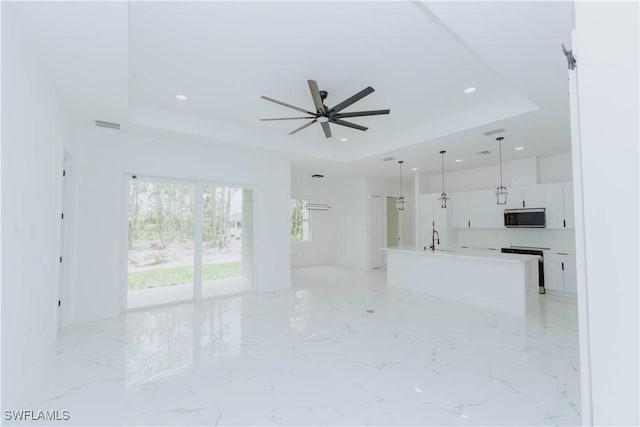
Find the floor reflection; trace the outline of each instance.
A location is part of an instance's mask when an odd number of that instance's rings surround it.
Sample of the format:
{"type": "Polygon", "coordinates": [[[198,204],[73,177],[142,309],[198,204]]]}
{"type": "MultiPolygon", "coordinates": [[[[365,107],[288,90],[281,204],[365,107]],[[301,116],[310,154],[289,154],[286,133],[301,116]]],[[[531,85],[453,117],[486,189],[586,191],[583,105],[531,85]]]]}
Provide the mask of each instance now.
{"type": "Polygon", "coordinates": [[[295,270],[292,291],[255,293],[127,313],[121,317],[71,327],[61,332],[56,354],[46,360],[16,404],[16,409],[71,409],[73,425],[322,425],[397,425],[580,425],[579,363],[576,303],[543,295],[531,300],[532,306],[526,317],[511,316],[384,285],[384,273],[325,266],[295,270]]]}
{"type": "Polygon", "coordinates": [[[208,301],[196,304],[185,304],[129,313],[126,320],[127,342],[125,356],[125,386],[129,387],[172,375],[188,369],[198,369],[204,364],[212,363],[220,359],[225,360],[238,356],[240,352],[242,332],[242,304],[241,297],[216,301],[208,301]]]}
{"type": "Polygon", "coordinates": [[[307,331],[311,329],[311,308],[312,292],[309,290],[299,290],[294,292],[293,297],[293,303],[292,314],[290,318],[291,331],[298,333],[307,331]]]}

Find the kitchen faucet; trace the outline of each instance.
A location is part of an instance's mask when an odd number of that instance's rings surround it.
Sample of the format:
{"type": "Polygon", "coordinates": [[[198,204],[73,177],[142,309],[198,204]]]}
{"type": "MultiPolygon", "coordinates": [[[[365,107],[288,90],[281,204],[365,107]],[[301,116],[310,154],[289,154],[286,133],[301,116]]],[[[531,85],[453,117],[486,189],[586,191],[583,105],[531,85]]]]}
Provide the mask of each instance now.
{"type": "Polygon", "coordinates": [[[440,243],[439,238],[439,234],[437,230],[433,226],[432,233],[432,243],[430,247],[431,251],[435,251],[435,246],[437,242],[438,246],[440,243]]]}

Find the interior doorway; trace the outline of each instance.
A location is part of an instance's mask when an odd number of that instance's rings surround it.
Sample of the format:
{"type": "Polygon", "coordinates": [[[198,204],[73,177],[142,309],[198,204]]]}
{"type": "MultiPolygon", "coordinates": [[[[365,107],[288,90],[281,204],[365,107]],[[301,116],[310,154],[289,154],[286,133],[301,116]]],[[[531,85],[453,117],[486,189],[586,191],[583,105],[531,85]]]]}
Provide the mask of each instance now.
{"type": "Polygon", "coordinates": [[[384,267],[386,254],[381,248],[387,247],[385,233],[386,233],[385,218],[385,207],[383,197],[376,195],[371,195],[370,200],[371,228],[370,265],[372,269],[384,267]]]}
{"type": "Polygon", "coordinates": [[[242,292],[250,289],[250,268],[243,267],[243,254],[247,254],[252,244],[244,244],[243,229],[252,221],[252,215],[243,215],[243,205],[252,203],[246,199],[252,192],[239,187],[226,186],[134,176],[129,183],[126,295],[126,309],[133,309],[242,292]]]}
{"type": "Polygon", "coordinates": [[[397,197],[387,196],[386,203],[386,226],[387,234],[386,232],[387,244],[388,247],[396,247],[401,245],[401,241],[399,221],[399,212],[396,206],[397,197]]]}

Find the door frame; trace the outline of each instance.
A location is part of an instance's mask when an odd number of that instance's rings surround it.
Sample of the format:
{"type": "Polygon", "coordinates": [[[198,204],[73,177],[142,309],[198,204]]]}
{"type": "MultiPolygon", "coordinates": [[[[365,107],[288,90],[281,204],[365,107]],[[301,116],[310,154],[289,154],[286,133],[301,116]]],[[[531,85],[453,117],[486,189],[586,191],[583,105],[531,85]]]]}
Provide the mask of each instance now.
{"type": "Polygon", "coordinates": [[[368,254],[367,264],[368,269],[374,269],[383,268],[387,265],[384,258],[380,266],[373,266],[377,263],[374,262],[378,249],[375,240],[377,224],[374,222],[373,207],[373,202],[374,198],[380,199],[382,222],[383,227],[381,232],[384,237],[384,242],[386,247],[387,220],[386,207],[386,200],[383,196],[375,194],[369,194],[367,203],[368,215],[368,221],[369,225],[367,228],[368,240],[367,238],[368,254]]]}
{"type": "MultiPolygon", "coordinates": [[[[385,205],[385,216],[386,240],[388,245],[389,220],[388,213],[389,205],[389,200],[393,200],[395,205],[399,197],[397,196],[386,196],[385,205]]],[[[402,224],[400,212],[399,210],[397,213],[397,229],[398,231],[397,242],[396,242],[398,246],[402,246],[403,241],[402,232],[402,224]]],[[[397,206],[395,209],[397,210],[397,206]]]]}
{"type": "MultiPolygon", "coordinates": [[[[239,188],[243,190],[251,190],[253,199],[251,217],[255,231],[255,198],[258,191],[258,186],[250,184],[235,183],[205,179],[189,178],[181,178],[125,172],[122,175],[121,189],[122,193],[121,218],[122,224],[120,240],[121,256],[121,264],[118,290],[120,294],[120,309],[121,313],[190,302],[198,302],[204,299],[215,298],[215,296],[202,298],[201,285],[201,263],[195,262],[196,258],[201,260],[202,248],[202,190],[204,186],[239,188]],[[145,181],[194,185],[194,273],[193,293],[191,299],[133,308],[127,308],[127,300],[128,288],[127,284],[128,274],[128,240],[130,183],[134,176],[145,181]],[[196,277],[199,279],[196,284],[196,277]]],[[[249,270],[251,281],[250,290],[253,290],[255,237],[249,242],[252,261],[249,270]]],[[[245,243],[243,240],[243,248],[245,243]]]]}

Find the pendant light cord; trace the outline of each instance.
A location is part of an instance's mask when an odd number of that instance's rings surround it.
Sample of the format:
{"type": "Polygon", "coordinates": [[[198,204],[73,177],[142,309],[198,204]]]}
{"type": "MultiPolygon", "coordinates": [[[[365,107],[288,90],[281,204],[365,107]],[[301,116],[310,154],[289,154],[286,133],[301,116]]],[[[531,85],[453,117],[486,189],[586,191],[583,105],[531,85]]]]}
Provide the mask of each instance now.
{"type": "Polygon", "coordinates": [[[503,137],[502,137],[497,138],[497,139],[499,143],[499,151],[500,171],[500,186],[502,189],[503,185],[503,179],[502,160],[502,156],[501,145],[503,137]]]}
{"type": "Polygon", "coordinates": [[[400,190],[401,190],[400,195],[401,199],[403,197],[403,193],[402,178],[402,165],[403,161],[399,161],[400,167],[400,190]]]}
{"type": "Polygon", "coordinates": [[[444,179],[445,181],[444,172],[444,155],[446,152],[447,151],[444,150],[440,151],[441,157],[441,166],[442,184],[442,194],[445,194],[445,184],[444,179]]]}
{"type": "Polygon", "coordinates": [[[441,165],[442,183],[442,193],[446,192],[444,190],[445,187],[444,184],[444,152],[442,152],[441,155],[441,165]]]}

